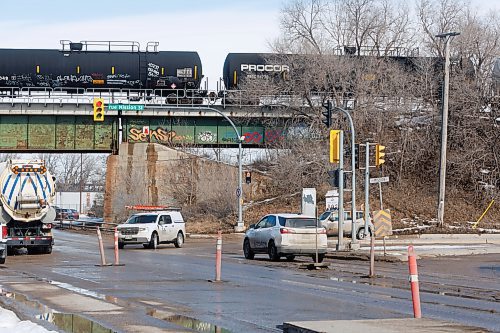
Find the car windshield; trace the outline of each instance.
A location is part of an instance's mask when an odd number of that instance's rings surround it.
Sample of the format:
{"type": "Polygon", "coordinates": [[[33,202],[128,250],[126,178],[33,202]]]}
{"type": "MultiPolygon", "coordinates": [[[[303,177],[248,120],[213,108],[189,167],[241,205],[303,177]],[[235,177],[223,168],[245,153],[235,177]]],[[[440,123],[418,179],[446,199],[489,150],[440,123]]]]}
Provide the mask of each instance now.
{"type": "Polygon", "coordinates": [[[150,223],[155,223],[157,215],[133,215],[133,216],[129,218],[129,220],[125,223],[129,224],[133,224],[150,223]]]}
{"type": "Polygon", "coordinates": [[[287,218],[285,219],[285,223],[283,226],[291,228],[307,228],[316,227],[316,220],[313,218],[287,218]]]}
{"type": "Polygon", "coordinates": [[[326,211],[322,214],[321,215],[319,219],[321,220],[324,220],[328,218],[328,217],[331,213],[330,211],[326,211]]]}

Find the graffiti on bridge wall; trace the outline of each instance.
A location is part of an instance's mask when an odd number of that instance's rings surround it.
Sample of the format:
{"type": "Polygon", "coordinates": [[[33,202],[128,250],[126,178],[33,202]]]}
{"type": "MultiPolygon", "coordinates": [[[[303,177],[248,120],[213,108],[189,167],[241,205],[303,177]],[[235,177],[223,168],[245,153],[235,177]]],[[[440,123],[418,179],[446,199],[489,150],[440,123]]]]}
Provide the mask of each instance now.
{"type": "Polygon", "coordinates": [[[193,137],[188,135],[179,135],[176,131],[172,130],[168,130],[160,127],[149,131],[149,134],[144,133],[142,128],[129,127],[128,140],[130,142],[156,142],[166,144],[166,143],[185,142],[193,142],[193,137]]]}
{"type": "MultiPolygon", "coordinates": [[[[188,127],[182,131],[182,134],[175,130],[160,127],[154,128],[149,128],[149,132],[144,132],[142,127],[136,127],[132,126],[128,128],[128,142],[155,142],[165,144],[177,143],[206,144],[223,143],[221,144],[239,143],[235,133],[230,132],[219,135],[214,131],[205,129],[195,133],[194,127],[188,127]]],[[[259,131],[255,130],[241,132],[244,137],[243,143],[256,145],[278,143],[284,139],[284,134],[283,129],[279,128],[269,129],[259,131]]]]}

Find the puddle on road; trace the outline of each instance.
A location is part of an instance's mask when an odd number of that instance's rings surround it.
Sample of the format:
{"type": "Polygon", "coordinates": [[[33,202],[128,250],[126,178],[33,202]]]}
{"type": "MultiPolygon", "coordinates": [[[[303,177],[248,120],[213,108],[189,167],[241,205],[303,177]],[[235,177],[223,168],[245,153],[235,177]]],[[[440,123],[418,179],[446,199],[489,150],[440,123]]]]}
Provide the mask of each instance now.
{"type": "Polygon", "coordinates": [[[158,311],[154,309],[148,309],[147,314],[155,318],[170,322],[171,323],[200,332],[205,333],[232,333],[232,331],[223,328],[215,325],[208,322],[201,321],[190,317],[168,313],[162,311],[158,311]]]}
{"type": "Polygon", "coordinates": [[[38,301],[30,300],[24,295],[18,293],[10,292],[0,289],[0,297],[5,297],[23,304],[41,314],[33,316],[37,319],[49,322],[54,325],[59,329],[69,333],[89,332],[96,333],[116,333],[116,332],[99,324],[96,322],[78,315],[59,312],[54,310],[47,306],[42,304],[38,301]]]}

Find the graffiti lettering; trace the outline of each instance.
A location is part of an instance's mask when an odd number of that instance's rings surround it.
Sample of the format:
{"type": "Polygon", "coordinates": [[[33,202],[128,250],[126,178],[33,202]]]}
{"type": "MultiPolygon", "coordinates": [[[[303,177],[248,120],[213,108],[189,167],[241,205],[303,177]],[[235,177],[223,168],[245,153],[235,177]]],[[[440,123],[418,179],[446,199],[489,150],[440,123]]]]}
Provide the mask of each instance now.
{"type": "Polygon", "coordinates": [[[209,131],[203,131],[205,132],[200,132],[198,135],[198,140],[204,143],[216,142],[217,135],[209,131]]]}
{"type": "Polygon", "coordinates": [[[92,76],[88,75],[64,75],[59,75],[58,77],[57,75],[57,80],[68,82],[75,82],[90,83],[93,81],[92,76]]]}
{"type": "Polygon", "coordinates": [[[5,81],[7,81],[9,79],[8,76],[0,76],[0,80],[5,81]]]}
{"type": "Polygon", "coordinates": [[[161,128],[157,128],[156,130],[151,131],[151,137],[153,137],[160,142],[170,142],[175,138],[176,134],[176,132],[174,131],[168,131],[161,128]]]}
{"type": "Polygon", "coordinates": [[[281,129],[270,129],[265,131],[265,141],[268,143],[279,141],[283,139],[283,133],[281,129]]]}
{"type": "Polygon", "coordinates": [[[126,79],[130,78],[130,75],[128,74],[109,74],[111,75],[107,75],[107,79],[126,79]]]}
{"type": "Polygon", "coordinates": [[[247,132],[243,134],[245,138],[244,141],[247,143],[255,143],[257,144],[262,143],[263,136],[258,132],[256,131],[254,132],[247,132]]]}
{"type": "Polygon", "coordinates": [[[135,128],[130,128],[129,133],[129,139],[135,141],[142,141],[147,142],[148,135],[142,132],[142,127],[141,129],[135,128]]]}

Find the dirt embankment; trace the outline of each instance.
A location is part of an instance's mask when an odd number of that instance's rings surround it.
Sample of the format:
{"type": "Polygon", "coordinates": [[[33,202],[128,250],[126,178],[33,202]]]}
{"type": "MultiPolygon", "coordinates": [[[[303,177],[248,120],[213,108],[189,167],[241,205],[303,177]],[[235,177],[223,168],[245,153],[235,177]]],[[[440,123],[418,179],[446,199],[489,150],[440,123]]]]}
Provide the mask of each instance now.
{"type": "MultiPolygon", "coordinates": [[[[491,199],[480,200],[470,195],[452,191],[446,193],[445,215],[445,228],[437,228],[437,189],[419,188],[412,186],[397,186],[383,185],[383,207],[391,210],[393,229],[401,233],[455,233],[472,232],[470,233],[500,231],[500,201],[494,202],[475,230],[471,227],[480,217],[489,205],[491,199]]],[[[247,202],[244,206],[244,220],[245,226],[257,222],[259,218],[268,213],[285,212],[300,213],[300,195],[285,195],[269,200],[262,200],[258,202],[247,202]]],[[[231,232],[237,220],[236,214],[219,220],[212,215],[199,215],[197,216],[188,216],[187,231],[194,233],[212,233],[220,228],[225,232],[231,232]]],[[[380,208],[378,190],[375,186],[371,191],[370,203],[372,211],[380,208]]],[[[327,187],[322,188],[318,192],[318,209],[320,214],[324,209],[325,205],[324,196],[319,193],[326,193],[327,187]]],[[[362,189],[361,187],[357,200],[358,209],[364,201],[362,189]]],[[[350,206],[350,198],[345,201],[346,209],[350,206]]]]}

